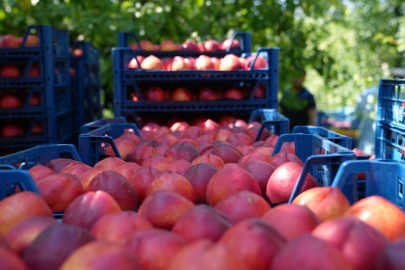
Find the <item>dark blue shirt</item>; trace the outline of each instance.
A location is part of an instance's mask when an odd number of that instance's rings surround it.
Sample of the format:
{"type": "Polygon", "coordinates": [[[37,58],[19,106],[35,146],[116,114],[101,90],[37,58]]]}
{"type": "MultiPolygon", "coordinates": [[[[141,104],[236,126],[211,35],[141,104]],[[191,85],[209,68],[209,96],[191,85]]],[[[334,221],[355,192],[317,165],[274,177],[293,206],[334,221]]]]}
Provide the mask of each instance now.
{"type": "Polygon", "coordinates": [[[298,93],[290,89],[285,91],[282,98],[280,102],[280,107],[282,110],[283,115],[290,119],[290,130],[292,130],[295,126],[300,125],[309,125],[309,119],[308,110],[316,108],[316,105],[314,97],[307,89],[303,87],[301,91],[298,93]]]}

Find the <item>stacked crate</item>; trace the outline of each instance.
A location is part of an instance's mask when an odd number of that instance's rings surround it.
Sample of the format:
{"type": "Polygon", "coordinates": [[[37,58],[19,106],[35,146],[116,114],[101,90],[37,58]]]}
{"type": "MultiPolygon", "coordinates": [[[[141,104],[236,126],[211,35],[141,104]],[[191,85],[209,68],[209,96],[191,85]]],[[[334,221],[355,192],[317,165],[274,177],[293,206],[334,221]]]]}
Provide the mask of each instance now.
{"type": "Polygon", "coordinates": [[[183,119],[189,122],[199,117],[207,117],[217,121],[225,114],[231,114],[239,118],[247,118],[255,109],[268,108],[277,108],[278,66],[278,48],[260,48],[257,53],[251,54],[251,42],[250,33],[235,33],[233,40],[240,38],[241,49],[233,49],[204,52],[187,51],[183,50],[175,51],[144,51],[140,49],[131,49],[129,40],[132,36],[137,43],[137,48],[141,48],[138,40],[134,34],[120,33],[119,38],[119,48],[113,48],[114,90],[114,110],[115,116],[126,116],[129,121],[138,123],[139,118],[144,123],[151,119],[166,123],[175,118],[183,119]],[[172,71],[132,69],[128,68],[128,63],[140,56],[145,57],[153,55],[161,59],[168,57],[172,58],[176,56],[196,58],[201,55],[212,57],[222,58],[228,54],[232,54],[246,58],[251,55],[255,56],[248,70],[221,71],[217,70],[190,70],[172,71]],[[170,93],[178,87],[187,87],[194,97],[191,101],[146,101],[145,94],[148,88],[153,86],[160,87],[170,93]],[[220,99],[207,101],[196,99],[197,93],[203,87],[208,87],[220,92],[226,89],[235,88],[244,90],[245,98],[240,100],[220,99]],[[253,69],[258,54],[267,60],[267,68],[253,69]],[[257,98],[255,93],[260,90],[264,92],[263,97],[257,98]]]}
{"type": "Polygon", "coordinates": [[[22,75],[15,78],[0,78],[0,97],[7,95],[18,96],[23,105],[16,108],[0,108],[0,129],[2,133],[0,137],[0,149],[4,154],[9,152],[42,144],[51,143],[62,143],[70,140],[72,133],[72,119],[69,69],[70,65],[69,46],[69,33],[46,25],[36,25],[28,27],[20,47],[16,48],[0,48],[0,68],[11,65],[16,67],[20,70],[22,75]],[[26,41],[33,35],[37,36],[40,45],[31,46],[26,41]]]}

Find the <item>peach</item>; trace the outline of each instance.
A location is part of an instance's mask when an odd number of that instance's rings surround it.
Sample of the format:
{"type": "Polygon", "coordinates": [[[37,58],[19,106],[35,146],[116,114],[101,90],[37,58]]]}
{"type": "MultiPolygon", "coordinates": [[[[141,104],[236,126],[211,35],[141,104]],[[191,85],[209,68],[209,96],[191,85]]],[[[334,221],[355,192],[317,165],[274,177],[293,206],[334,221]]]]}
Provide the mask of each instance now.
{"type": "Polygon", "coordinates": [[[217,156],[223,160],[225,164],[232,163],[237,163],[242,157],[242,156],[239,151],[232,148],[228,146],[222,145],[224,146],[219,146],[214,148],[211,153],[212,154],[217,156]]]}
{"type": "Polygon", "coordinates": [[[266,143],[267,142],[261,141],[257,141],[253,143],[252,146],[254,148],[258,148],[263,147],[268,148],[266,147],[273,149],[274,151],[274,148],[270,147],[271,146],[266,143]]]}
{"type": "Polygon", "coordinates": [[[398,240],[399,239],[405,237],[405,213],[397,206],[391,202],[382,197],[374,195],[363,199],[359,201],[354,204],[346,211],[345,216],[353,216],[378,229],[386,235],[390,241],[398,240]]]}
{"type": "Polygon", "coordinates": [[[140,67],[140,65],[143,61],[145,57],[141,56],[137,56],[135,60],[135,58],[132,58],[129,62],[127,66],[128,69],[139,69],[140,67]],[[138,63],[139,61],[139,65],[138,63]]]}
{"type": "Polygon", "coordinates": [[[192,126],[186,130],[184,134],[183,138],[187,138],[193,140],[194,140],[198,137],[202,135],[203,135],[203,131],[199,127],[195,126],[192,126]]]}
{"type": "Polygon", "coordinates": [[[281,147],[279,152],[282,153],[288,153],[295,154],[295,143],[293,142],[286,142],[282,144],[282,147],[281,147]]]}
{"type": "Polygon", "coordinates": [[[163,51],[176,51],[177,49],[176,44],[171,40],[167,40],[163,41],[160,45],[160,50],[163,51]]]}
{"type": "Polygon", "coordinates": [[[187,63],[183,57],[179,56],[175,56],[169,67],[169,70],[172,71],[189,70],[190,68],[189,64],[187,63]]]}
{"type": "Polygon", "coordinates": [[[99,239],[112,242],[123,243],[127,240],[128,236],[138,231],[152,228],[151,223],[140,216],[136,213],[131,211],[123,211],[121,212],[108,214],[100,218],[94,225],[91,230],[91,233],[99,239]]]}
{"type": "Polygon", "coordinates": [[[201,164],[194,165],[185,173],[184,177],[191,183],[195,190],[197,194],[197,201],[201,203],[205,203],[206,201],[206,192],[208,184],[213,175],[218,172],[218,169],[208,164],[204,163],[199,163],[201,164]]]}
{"type": "Polygon", "coordinates": [[[169,147],[173,145],[177,142],[178,139],[174,136],[171,134],[166,134],[162,136],[161,136],[158,138],[157,139],[158,144],[160,145],[164,145],[169,147]]]}
{"type": "Polygon", "coordinates": [[[218,202],[215,206],[215,208],[226,215],[232,223],[236,223],[246,219],[253,218],[259,218],[263,216],[271,207],[262,197],[256,194],[249,191],[241,191],[232,194],[218,202]]]}
{"type": "Polygon", "coordinates": [[[252,174],[252,175],[257,181],[258,182],[262,192],[262,196],[266,196],[266,189],[268,181],[270,177],[276,169],[275,167],[268,163],[261,161],[254,161],[247,163],[244,167],[245,170],[252,174]]]}
{"type": "Polygon", "coordinates": [[[217,70],[219,70],[220,69],[221,59],[215,58],[217,57],[213,57],[212,56],[211,61],[214,65],[214,69],[217,70]]]}
{"type": "Polygon", "coordinates": [[[125,161],[120,158],[116,157],[108,157],[98,162],[93,166],[95,167],[99,167],[105,170],[106,171],[112,171],[119,166],[125,163],[125,161]]]}
{"type": "Polygon", "coordinates": [[[31,270],[43,270],[41,269],[57,270],[66,259],[78,248],[95,240],[95,237],[88,231],[78,226],[57,224],[58,225],[53,225],[44,230],[32,243],[24,252],[23,259],[31,270]]]}
{"type": "Polygon", "coordinates": [[[163,228],[167,229],[171,229],[178,219],[186,212],[194,206],[194,205],[191,201],[180,195],[171,191],[165,190],[157,190],[147,197],[139,209],[139,214],[146,219],[155,227],[163,228]]]}
{"type": "Polygon", "coordinates": [[[222,127],[223,126],[227,126],[231,123],[235,122],[237,119],[237,118],[231,115],[227,115],[223,116],[219,121],[219,125],[222,127]]]}
{"type": "Polygon", "coordinates": [[[76,176],[69,174],[61,173],[53,174],[39,181],[37,184],[38,189],[53,212],[64,212],[70,203],[71,203],[79,196],[83,193],[83,189],[81,184],[79,180],[76,176]]]}
{"type": "Polygon", "coordinates": [[[145,159],[156,154],[155,148],[145,141],[144,141],[134,147],[127,155],[126,160],[128,161],[137,163],[138,165],[142,165],[145,159]]]}
{"type": "Polygon", "coordinates": [[[264,144],[264,145],[257,147],[255,151],[258,152],[271,156],[272,156],[274,149],[274,148],[266,146],[268,144],[264,144]]]}
{"type": "Polygon", "coordinates": [[[195,164],[205,163],[213,166],[218,169],[222,168],[224,165],[225,164],[223,160],[219,157],[215,155],[211,154],[207,153],[209,154],[205,154],[198,157],[191,162],[191,165],[197,165],[195,164]]]}
{"type": "Polygon", "coordinates": [[[157,156],[161,156],[163,157],[165,153],[169,147],[170,146],[164,145],[157,145],[159,146],[155,147],[155,155],[157,156]]]}
{"type": "Polygon", "coordinates": [[[129,130],[125,130],[123,135],[122,135],[117,139],[115,140],[128,140],[132,141],[135,145],[140,143],[143,140],[135,134],[133,129],[127,129],[129,130]]]}
{"type": "MultiPolygon", "coordinates": [[[[269,199],[271,203],[280,203],[287,202],[290,198],[293,191],[303,168],[302,166],[296,163],[292,162],[287,162],[282,165],[275,170],[269,179],[267,185],[266,190],[266,194],[269,199]]],[[[306,177],[303,185],[301,191],[302,192],[317,186],[317,183],[313,177],[308,173],[306,177]]]]}
{"type": "Polygon", "coordinates": [[[60,173],[69,174],[76,176],[78,178],[85,172],[89,169],[91,168],[91,167],[80,162],[77,162],[77,161],[68,165],[61,170],[60,173]]]}
{"type": "Polygon", "coordinates": [[[40,164],[38,164],[36,165],[30,169],[28,171],[33,179],[35,183],[39,183],[37,182],[50,175],[55,174],[55,171],[47,167],[40,164]]]}
{"type": "Polygon", "coordinates": [[[53,217],[52,211],[43,198],[39,195],[35,193],[31,192],[20,192],[4,199],[0,201],[0,234],[4,236],[8,233],[13,226],[22,221],[29,218],[39,216],[49,217],[53,217]]]}
{"type": "Polygon", "coordinates": [[[228,137],[226,141],[230,142],[231,143],[236,146],[243,145],[252,145],[253,141],[248,135],[241,133],[237,133],[239,134],[232,134],[232,135],[228,137]]]}
{"type": "Polygon", "coordinates": [[[231,37],[230,39],[226,39],[221,45],[221,49],[223,50],[234,49],[240,49],[241,47],[239,41],[240,40],[235,39],[232,41],[231,37]]]}
{"type": "Polygon", "coordinates": [[[28,266],[23,262],[19,256],[18,256],[13,252],[9,250],[5,250],[0,249],[0,269],[9,270],[29,270],[28,266]]]}
{"type": "Polygon", "coordinates": [[[189,66],[191,70],[195,70],[196,68],[195,64],[196,60],[196,59],[191,57],[187,57],[185,60],[185,61],[189,66]]]}
{"type": "Polygon", "coordinates": [[[104,191],[108,193],[118,204],[122,210],[135,210],[137,207],[137,199],[135,190],[131,184],[126,178],[119,174],[111,171],[107,171],[99,174],[94,177],[87,187],[85,191],[104,191]]]}
{"type": "Polygon", "coordinates": [[[274,148],[276,145],[279,137],[276,135],[272,135],[266,139],[265,142],[270,145],[270,146],[274,148]]]}
{"type": "Polygon", "coordinates": [[[245,166],[248,164],[253,161],[262,161],[267,163],[270,164],[271,156],[255,150],[251,153],[247,155],[246,155],[239,160],[238,163],[239,164],[244,167],[245,166]]]}
{"type": "Polygon", "coordinates": [[[304,165],[302,161],[296,156],[294,154],[288,153],[278,153],[271,157],[270,164],[277,168],[283,164],[289,162],[294,162],[302,166],[304,165]]]}
{"type": "Polygon", "coordinates": [[[318,217],[310,211],[308,207],[304,206],[288,204],[282,204],[271,209],[266,213],[261,218],[267,222],[275,228],[288,240],[290,240],[302,234],[310,232],[319,225],[320,221],[318,217]]]}
{"type": "Polygon", "coordinates": [[[141,169],[141,165],[140,167],[138,164],[131,162],[126,162],[111,170],[121,175],[127,179],[128,180],[139,170],[141,169]]]}
{"type": "Polygon", "coordinates": [[[378,230],[357,219],[349,217],[345,217],[341,218],[337,218],[324,222],[314,229],[312,234],[316,237],[336,246],[342,253],[345,258],[355,267],[360,270],[373,269],[379,255],[389,243],[388,239],[378,230]]]}
{"type": "Polygon", "coordinates": [[[240,145],[238,146],[237,147],[237,148],[243,156],[245,156],[253,152],[255,149],[254,147],[246,145],[240,145]]]}
{"type": "Polygon", "coordinates": [[[185,247],[175,256],[169,264],[167,270],[208,270],[206,269],[215,270],[247,270],[249,269],[243,260],[234,253],[225,245],[221,243],[214,243],[209,240],[200,240],[185,247]]]}
{"type": "Polygon", "coordinates": [[[152,156],[145,159],[146,160],[142,163],[142,167],[154,167],[162,171],[163,171],[173,162],[169,159],[164,157],[158,156],[152,156]]]}
{"type": "Polygon", "coordinates": [[[178,144],[189,144],[195,147],[199,146],[197,144],[194,140],[187,138],[182,138],[180,139],[175,143],[178,144]]]}
{"type": "Polygon", "coordinates": [[[103,191],[99,191],[95,192],[88,192],[83,194],[77,198],[69,205],[64,214],[63,223],[79,226],[90,230],[94,225],[101,217],[110,213],[114,213],[122,211],[120,207],[116,201],[107,193],[103,191]]]}
{"type": "Polygon", "coordinates": [[[276,254],[285,246],[286,240],[277,230],[264,221],[255,218],[246,220],[235,225],[226,232],[225,233],[220,240],[220,243],[224,244],[229,248],[248,265],[249,269],[254,270],[267,270],[269,269],[276,254]]]}
{"type": "Polygon", "coordinates": [[[305,234],[288,242],[275,256],[270,270],[288,270],[292,269],[309,270],[317,269],[332,270],[344,269],[347,270],[352,270],[356,269],[342,254],[335,246],[313,236],[309,234],[305,234]]]}
{"type": "Polygon", "coordinates": [[[146,191],[146,195],[147,197],[154,192],[158,190],[166,190],[171,191],[177,193],[181,195],[189,200],[194,203],[197,201],[197,195],[195,190],[191,184],[187,179],[180,175],[176,173],[170,172],[165,172],[157,177],[148,187],[146,191]]]}
{"type": "Polygon", "coordinates": [[[197,205],[188,211],[182,216],[178,219],[173,228],[172,231],[177,234],[183,237],[186,241],[190,242],[194,242],[199,240],[208,239],[213,241],[217,241],[222,236],[224,232],[228,230],[232,225],[231,221],[218,211],[208,206],[204,205],[197,205]]]}
{"type": "Polygon", "coordinates": [[[218,41],[214,40],[208,40],[203,43],[204,49],[204,51],[215,51],[220,49],[221,45],[218,41]]]}
{"type": "Polygon", "coordinates": [[[190,127],[188,123],[184,122],[177,122],[172,125],[171,124],[170,131],[172,132],[181,131],[185,131],[190,127]]]}
{"type": "MultiPolygon", "coordinates": [[[[247,132],[247,135],[254,141],[255,141],[257,137],[260,130],[260,127],[250,127],[247,132]]],[[[266,129],[263,129],[263,131],[259,138],[258,137],[258,141],[264,141],[262,142],[266,143],[265,140],[271,136],[270,132],[266,129]]],[[[272,147],[274,147],[273,145],[272,147]]]]}
{"type": "Polygon", "coordinates": [[[54,159],[48,162],[46,166],[47,167],[51,169],[55,172],[58,173],[65,167],[71,163],[76,162],[77,161],[70,159],[60,158],[58,159],[54,159]]]}
{"type": "Polygon", "coordinates": [[[210,57],[203,55],[202,55],[198,57],[195,62],[195,66],[197,70],[202,70],[215,69],[214,63],[212,62],[210,57]]]}
{"type": "Polygon", "coordinates": [[[170,129],[167,127],[159,127],[158,129],[154,131],[151,137],[151,138],[148,139],[150,140],[155,140],[161,137],[162,136],[170,134],[170,129]]]}
{"type": "Polygon", "coordinates": [[[186,40],[182,45],[183,49],[187,51],[194,51],[198,52],[199,50],[198,44],[194,41],[190,40],[186,40]]]}
{"type": "Polygon", "coordinates": [[[34,217],[26,219],[18,223],[14,226],[11,229],[7,234],[5,239],[6,239],[10,246],[18,255],[22,255],[26,249],[36,238],[40,234],[47,228],[52,225],[57,224],[57,222],[55,219],[48,217],[43,217],[37,216],[39,217],[34,217]]]}
{"type": "Polygon", "coordinates": [[[226,164],[223,168],[213,175],[207,186],[206,197],[208,204],[214,207],[218,202],[236,192],[246,190],[260,195],[261,193],[260,187],[259,185],[253,176],[237,164],[226,164]]]}
{"type": "MultiPolygon", "coordinates": [[[[86,191],[87,187],[93,178],[100,173],[105,172],[105,171],[103,168],[96,166],[95,167],[88,170],[84,173],[83,173],[79,179],[80,182],[84,191],[85,189],[86,191]]],[[[117,167],[116,168],[116,169],[120,168],[120,166],[125,164],[125,162],[123,163],[117,167]]]]}
{"type": "Polygon", "coordinates": [[[219,65],[219,70],[223,71],[227,71],[238,70],[242,69],[241,65],[239,61],[239,57],[236,57],[238,56],[232,54],[228,54],[223,58],[221,60],[220,67],[219,65]]]}
{"type": "MultiPolygon", "coordinates": [[[[243,99],[244,98],[244,94],[243,93],[240,89],[234,88],[230,88],[232,89],[228,89],[224,94],[224,99],[239,100],[243,99]]],[[[235,134],[238,133],[247,133],[247,129],[245,127],[239,128],[241,127],[238,127],[232,130],[235,134]]]]}
{"type": "Polygon", "coordinates": [[[137,197],[139,203],[143,202],[145,200],[146,196],[146,191],[149,185],[159,176],[164,172],[152,167],[144,167],[146,168],[142,168],[130,179],[128,179],[133,187],[134,187],[137,197]]]}
{"type": "Polygon", "coordinates": [[[228,130],[229,129],[220,128],[216,134],[214,138],[216,140],[222,141],[226,141],[228,138],[229,137],[233,135],[232,131],[228,130]]]}
{"type": "MultiPolygon", "coordinates": [[[[141,49],[145,51],[154,51],[154,44],[151,42],[147,40],[140,40],[139,43],[141,49]]],[[[129,49],[130,48],[134,50],[139,50],[139,47],[137,43],[133,43],[129,45],[129,49]]]]}
{"type": "Polygon", "coordinates": [[[167,168],[166,166],[165,172],[171,172],[179,174],[184,176],[185,173],[189,170],[192,165],[187,161],[183,159],[179,159],[179,160],[172,162],[167,168]]]}
{"type": "MultiPolygon", "coordinates": [[[[127,155],[131,149],[135,147],[136,145],[134,142],[128,139],[117,139],[115,140],[114,141],[115,145],[122,159],[126,159],[127,155]]],[[[105,155],[113,157],[115,157],[115,153],[113,151],[113,147],[112,149],[111,145],[108,145],[105,152],[105,155]]]]}
{"type": "Polygon", "coordinates": [[[170,147],[166,152],[164,156],[165,157],[173,161],[180,160],[178,159],[183,159],[189,162],[190,162],[199,156],[199,152],[197,150],[193,145],[186,143],[179,143],[170,147]]]}
{"type": "Polygon", "coordinates": [[[150,229],[146,230],[143,230],[129,236],[125,244],[126,248],[137,258],[143,270],[165,270],[167,266],[172,259],[180,250],[186,246],[186,241],[179,236],[166,230],[158,229],[150,229]]]}
{"type": "Polygon", "coordinates": [[[324,221],[338,217],[343,216],[346,211],[350,208],[350,203],[340,189],[336,187],[316,187],[305,191],[299,195],[294,199],[293,204],[302,205],[306,205],[314,214],[318,216],[321,221],[324,221]]]}
{"type": "MultiPolygon", "coordinates": [[[[253,69],[263,69],[267,68],[267,60],[260,56],[258,56],[252,68],[253,69]]],[[[254,55],[252,55],[246,58],[244,66],[243,65],[244,70],[249,70],[252,63],[256,56],[254,55]]]]}
{"type": "Polygon", "coordinates": [[[402,238],[402,239],[394,242],[388,245],[379,255],[374,269],[377,270],[398,270],[405,269],[405,262],[403,259],[403,255],[405,251],[405,238],[402,238]]]}
{"type": "Polygon", "coordinates": [[[141,64],[141,68],[147,70],[164,70],[164,66],[161,60],[158,58],[152,55],[150,55],[143,60],[141,64]]]}
{"type": "Polygon", "coordinates": [[[197,146],[196,148],[198,152],[199,151],[201,155],[208,153],[211,153],[215,147],[212,143],[209,143],[201,146],[197,146]]]}
{"type": "Polygon", "coordinates": [[[82,270],[105,270],[110,269],[141,270],[139,263],[136,259],[126,248],[119,244],[102,241],[95,241],[95,242],[87,244],[76,250],[65,260],[59,270],[69,270],[73,269],[82,270]]]}

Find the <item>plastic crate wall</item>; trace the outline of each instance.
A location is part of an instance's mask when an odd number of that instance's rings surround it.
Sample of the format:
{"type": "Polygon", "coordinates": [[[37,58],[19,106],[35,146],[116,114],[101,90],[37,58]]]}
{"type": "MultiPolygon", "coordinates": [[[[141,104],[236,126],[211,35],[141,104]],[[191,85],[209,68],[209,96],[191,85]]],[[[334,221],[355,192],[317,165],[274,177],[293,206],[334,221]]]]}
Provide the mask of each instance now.
{"type": "Polygon", "coordinates": [[[115,116],[124,116],[142,112],[215,112],[213,111],[223,112],[242,111],[251,112],[256,109],[267,108],[277,108],[278,104],[277,96],[278,80],[278,48],[260,48],[256,55],[263,55],[267,60],[268,66],[264,69],[253,69],[246,71],[239,70],[235,71],[227,71],[207,70],[199,71],[193,70],[172,72],[168,71],[133,69],[128,69],[127,66],[130,60],[136,56],[135,52],[129,49],[119,48],[113,48],[113,55],[114,83],[114,110],[115,116]],[[157,85],[162,86],[206,86],[207,84],[222,85],[227,84],[234,87],[240,87],[248,85],[253,89],[248,99],[238,100],[223,100],[205,101],[195,100],[184,102],[169,101],[155,102],[145,101],[140,90],[141,85],[146,86],[157,85]],[[253,97],[259,85],[264,85],[265,89],[266,97],[257,99],[253,97]],[[131,93],[136,94],[139,100],[135,101],[131,98],[131,93]]]}
{"type": "Polygon", "coordinates": [[[71,56],[71,63],[72,67],[75,72],[71,79],[72,85],[72,100],[74,113],[74,129],[78,134],[81,125],[101,118],[102,114],[102,108],[100,99],[101,93],[100,68],[99,59],[99,51],[89,42],[81,41],[73,43],[73,49],[79,49],[83,52],[81,56],[71,56]]]}
{"type": "Polygon", "coordinates": [[[361,173],[365,173],[365,196],[367,197],[375,195],[382,196],[402,209],[405,210],[405,189],[404,185],[405,177],[405,164],[391,160],[361,160],[357,161],[347,161],[342,164],[332,185],[341,188],[351,184],[352,189],[345,193],[349,201],[352,203],[356,202],[359,198],[357,189],[353,187],[357,184],[352,182],[357,180],[353,175],[361,173]]]}
{"type": "Polygon", "coordinates": [[[1,93],[7,93],[24,94],[23,105],[21,108],[11,109],[0,109],[0,117],[3,126],[9,123],[16,124],[14,123],[25,120],[24,126],[25,132],[23,136],[8,138],[0,138],[0,148],[11,147],[30,147],[37,144],[65,142],[71,137],[72,127],[72,123],[68,116],[71,115],[71,107],[70,80],[69,69],[70,65],[68,32],[54,28],[47,25],[34,25],[27,28],[21,47],[15,48],[0,48],[0,65],[13,65],[23,67],[22,77],[16,78],[0,78],[0,89],[1,93]],[[29,34],[37,34],[39,41],[39,46],[25,46],[26,39],[29,34]],[[43,123],[44,133],[40,135],[33,135],[32,130],[33,124],[37,122],[43,123]],[[29,101],[34,94],[40,95],[41,101],[41,106],[30,106],[29,101]],[[36,77],[28,77],[28,73],[33,65],[38,65],[40,72],[40,76],[36,77]]]}
{"type": "Polygon", "coordinates": [[[174,51],[143,51],[139,42],[140,41],[136,34],[129,32],[119,32],[118,37],[118,47],[123,48],[130,48],[130,44],[133,43],[137,44],[138,48],[141,48],[141,49],[134,50],[138,55],[145,56],[154,55],[159,58],[172,57],[176,56],[189,57],[197,57],[201,55],[206,55],[212,57],[222,57],[228,54],[234,54],[240,56],[245,53],[250,53],[252,49],[251,48],[251,34],[248,32],[237,32],[233,35],[232,40],[230,44],[233,44],[233,40],[239,40],[241,48],[239,49],[234,49],[220,50],[208,52],[199,52],[182,50],[174,51]]]}

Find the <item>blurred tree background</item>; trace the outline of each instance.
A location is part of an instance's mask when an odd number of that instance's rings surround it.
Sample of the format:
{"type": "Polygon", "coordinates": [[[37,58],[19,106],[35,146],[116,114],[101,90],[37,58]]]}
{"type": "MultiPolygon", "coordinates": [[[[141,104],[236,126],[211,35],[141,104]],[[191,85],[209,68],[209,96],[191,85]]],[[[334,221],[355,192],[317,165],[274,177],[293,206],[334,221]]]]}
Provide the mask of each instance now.
{"type": "Polygon", "coordinates": [[[71,40],[88,40],[101,50],[102,83],[106,104],[111,107],[113,87],[111,48],[118,45],[118,31],[133,31],[142,38],[158,43],[168,38],[180,43],[187,39],[193,39],[199,41],[211,38],[221,41],[230,36],[236,31],[251,31],[254,48],[270,46],[280,47],[280,83],[279,92],[290,86],[296,65],[307,67],[307,87],[315,94],[319,109],[331,109],[346,105],[355,107],[357,95],[367,87],[377,84],[380,78],[389,76],[389,69],[395,67],[404,67],[405,37],[405,2],[401,0],[223,0],[157,0],[153,1],[113,0],[84,1],[80,0],[0,0],[0,35],[8,33],[23,36],[26,26],[33,24],[50,24],[70,32],[71,40]]]}

